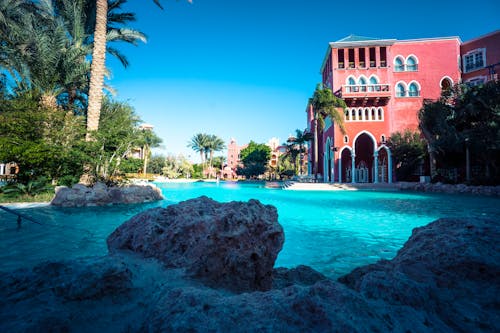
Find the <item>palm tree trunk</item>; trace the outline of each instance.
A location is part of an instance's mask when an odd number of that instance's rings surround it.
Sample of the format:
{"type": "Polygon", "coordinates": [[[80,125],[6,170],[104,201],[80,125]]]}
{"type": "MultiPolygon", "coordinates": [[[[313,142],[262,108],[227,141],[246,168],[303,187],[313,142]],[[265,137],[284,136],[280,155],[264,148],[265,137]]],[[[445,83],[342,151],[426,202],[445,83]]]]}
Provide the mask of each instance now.
{"type": "Polygon", "coordinates": [[[87,141],[91,140],[90,132],[98,129],[103,91],[102,93],[105,68],[106,44],[106,34],[107,20],[108,4],[107,0],[96,0],[96,25],[94,35],[94,43],[92,56],[91,73],[89,92],[87,118],[87,133],[86,137],[87,141]]]}
{"type": "Polygon", "coordinates": [[[143,166],[143,173],[144,177],[146,177],[147,171],[148,160],[149,150],[147,145],[146,144],[143,148],[143,157],[144,161],[143,166]]]}
{"type": "Polygon", "coordinates": [[[315,180],[317,179],[318,163],[318,118],[317,120],[318,115],[319,114],[315,113],[314,118],[314,155],[313,172],[315,180]]]}

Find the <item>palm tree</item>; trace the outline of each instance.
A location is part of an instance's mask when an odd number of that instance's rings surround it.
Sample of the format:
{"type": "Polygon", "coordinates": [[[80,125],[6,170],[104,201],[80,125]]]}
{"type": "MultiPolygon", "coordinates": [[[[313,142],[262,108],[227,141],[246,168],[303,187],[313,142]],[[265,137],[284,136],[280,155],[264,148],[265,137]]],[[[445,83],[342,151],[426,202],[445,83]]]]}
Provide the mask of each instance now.
{"type": "Polygon", "coordinates": [[[299,147],[295,141],[295,137],[292,136],[287,139],[286,143],[283,144],[286,148],[284,155],[285,158],[288,158],[293,167],[293,171],[295,175],[297,173],[296,160],[300,153],[299,147]]]}
{"type": "Polygon", "coordinates": [[[142,136],[141,140],[143,153],[143,173],[145,177],[147,173],[147,168],[149,156],[151,152],[151,148],[158,147],[161,143],[162,141],[151,129],[147,128],[143,128],[142,131],[142,136]]]}
{"type": "Polygon", "coordinates": [[[291,137],[288,141],[292,142],[296,145],[298,145],[298,153],[300,157],[299,166],[299,174],[301,175],[303,172],[302,168],[303,166],[303,155],[306,151],[305,144],[310,141],[313,137],[311,133],[306,130],[302,131],[298,129],[296,129],[296,133],[295,137],[291,137]]]}
{"type": "Polygon", "coordinates": [[[206,151],[208,151],[209,155],[209,164],[210,168],[212,168],[212,164],[214,152],[221,151],[225,148],[225,144],[223,140],[215,135],[208,135],[208,141],[206,147],[206,151]]]}
{"type": "MultiPolygon", "coordinates": [[[[91,139],[90,132],[98,129],[98,127],[102,98],[104,81],[105,67],[107,22],[108,4],[108,0],[95,0],[96,9],[95,12],[94,49],[93,47],[92,58],[91,73],[89,93],[87,117],[87,140],[91,139]]],[[[161,8],[162,8],[159,0],[152,0],[161,8]]]]}
{"type": "Polygon", "coordinates": [[[190,142],[189,142],[187,146],[200,154],[201,164],[202,162],[203,168],[205,165],[205,156],[206,148],[208,144],[208,135],[203,133],[198,133],[192,137],[190,142]]]}
{"type": "Polygon", "coordinates": [[[323,130],[324,126],[324,120],[326,117],[330,117],[333,123],[336,123],[342,133],[345,134],[345,129],[342,114],[338,112],[338,108],[342,108],[344,111],[347,106],[341,98],[336,97],[330,89],[324,87],[320,84],[318,84],[313,96],[309,102],[313,109],[314,123],[314,156],[313,173],[317,179],[318,165],[318,131],[323,130]]]}
{"type": "MultiPolygon", "coordinates": [[[[87,100],[87,93],[90,70],[90,63],[87,59],[92,51],[92,36],[88,34],[93,32],[87,27],[94,24],[92,18],[85,15],[87,9],[94,0],[50,0],[38,2],[27,7],[12,5],[16,0],[0,0],[0,8],[8,8],[5,15],[0,15],[0,67],[10,72],[12,77],[17,79],[17,87],[21,89],[36,89],[41,92],[42,96],[41,104],[54,108],[59,105],[77,112],[77,108],[83,111],[87,100]],[[20,13],[28,13],[20,19],[20,13]],[[6,7],[5,3],[10,3],[11,7],[6,7]]],[[[133,13],[121,12],[121,6],[126,0],[109,0],[107,36],[108,41],[123,41],[134,44],[146,40],[143,33],[122,26],[136,19],[133,13]]],[[[124,56],[112,47],[108,47],[107,52],[117,57],[125,66],[129,63],[124,56]]]]}

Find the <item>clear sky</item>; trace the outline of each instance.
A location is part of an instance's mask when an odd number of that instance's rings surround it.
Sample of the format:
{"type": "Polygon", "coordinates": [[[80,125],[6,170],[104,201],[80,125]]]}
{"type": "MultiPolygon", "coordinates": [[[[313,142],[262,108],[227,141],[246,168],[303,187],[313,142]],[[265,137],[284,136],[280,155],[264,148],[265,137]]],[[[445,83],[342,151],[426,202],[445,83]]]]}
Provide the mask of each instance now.
{"type": "Polygon", "coordinates": [[[288,135],[306,127],[306,103],[321,79],[319,70],[329,42],[338,40],[350,34],[381,38],[407,39],[450,36],[458,36],[464,41],[489,33],[500,28],[500,0],[480,0],[469,2],[444,0],[394,1],[276,0],[193,0],[192,5],[185,1],[162,0],[163,11],[154,5],[153,0],[130,0],[125,9],[137,13],[138,21],[131,25],[148,36],[148,43],[137,46],[119,46],[129,59],[131,66],[124,70],[119,63],[108,56],[107,63],[113,73],[109,83],[117,92],[116,99],[130,101],[144,122],[154,125],[155,131],[163,140],[163,147],[155,152],[162,154],[183,154],[196,163],[199,155],[186,147],[191,137],[200,132],[217,135],[227,142],[234,137],[240,145],[252,140],[263,144],[274,136],[285,142],[288,135]]]}

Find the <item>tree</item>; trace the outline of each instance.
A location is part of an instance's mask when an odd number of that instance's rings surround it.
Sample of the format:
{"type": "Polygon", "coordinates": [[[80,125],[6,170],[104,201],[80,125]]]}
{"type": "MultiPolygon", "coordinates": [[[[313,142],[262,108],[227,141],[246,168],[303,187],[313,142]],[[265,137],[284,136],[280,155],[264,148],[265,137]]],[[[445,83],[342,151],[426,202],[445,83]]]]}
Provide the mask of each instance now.
{"type": "MultiPolygon", "coordinates": [[[[86,11],[93,0],[63,0],[29,1],[24,0],[25,6],[17,6],[26,14],[22,21],[16,17],[16,11],[9,10],[9,24],[3,26],[1,31],[0,56],[0,67],[8,71],[16,81],[17,90],[38,89],[42,94],[41,103],[48,107],[62,106],[66,110],[72,110],[83,115],[87,101],[87,95],[90,71],[90,63],[88,59],[92,51],[93,37],[88,27],[90,23],[94,28],[94,22],[91,15],[86,15],[86,11]],[[19,21],[18,25],[13,23],[19,21]]],[[[136,18],[134,14],[120,11],[125,0],[109,0],[107,38],[109,42],[123,41],[136,45],[138,41],[146,41],[145,35],[138,31],[123,26],[136,18]]],[[[107,52],[116,57],[126,66],[128,62],[125,56],[109,45],[107,52]]],[[[16,0],[1,0],[5,2],[13,2],[16,0]]]]}
{"type": "Polygon", "coordinates": [[[120,164],[122,160],[128,156],[133,148],[142,146],[144,142],[144,133],[139,127],[141,120],[135,113],[134,109],[128,104],[124,102],[114,101],[106,97],[104,100],[99,129],[92,133],[94,140],[87,143],[88,148],[87,152],[90,157],[89,163],[91,166],[91,174],[98,179],[106,181],[112,180],[116,176],[120,175],[120,164]]]}
{"type": "Polygon", "coordinates": [[[313,135],[309,132],[306,130],[302,131],[298,129],[296,129],[296,133],[295,137],[292,137],[287,140],[287,144],[292,144],[296,146],[298,146],[299,166],[299,174],[303,174],[303,169],[302,171],[303,163],[303,157],[304,155],[307,151],[306,147],[306,143],[313,139],[313,135]]]}
{"type": "Polygon", "coordinates": [[[142,145],[143,157],[143,174],[146,175],[147,173],[147,169],[149,156],[151,153],[151,148],[154,148],[159,146],[162,141],[152,130],[148,129],[141,129],[141,133],[140,144],[142,145]]]}
{"type": "Polygon", "coordinates": [[[165,165],[165,156],[159,155],[153,155],[149,160],[148,165],[148,169],[151,173],[156,174],[160,174],[162,173],[162,169],[165,165]]]}
{"type": "Polygon", "coordinates": [[[74,175],[80,171],[82,162],[87,158],[83,150],[83,136],[85,128],[83,117],[75,115],[71,112],[63,112],[49,108],[39,107],[40,94],[33,91],[28,91],[3,100],[0,104],[0,161],[15,161],[20,167],[19,182],[25,182],[42,177],[55,182],[65,179],[62,183],[66,184],[75,181],[74,175]]]}
{"type": "Polygon", "coordinates": [[[425,143],[418,132],[413,132],[407,129],[403,132],[396,132],[392,134],[387,143],[391,150],[393,159],[396,166],[396,178],[401,181],[406,180],[412,180],[410,178],[414,169],[422,163],[426,154],[425,143]]]}
{"type": "Polygon", "coordinates": [[[204,133],[198,133],[192,137],[190,142],[189,142],[187,146],[200,154],[200,159],[204,169],[205,167],[205,153],[208,145],[209,139],[209,135],[204,133]]]}
{"type": "Polygon", "coordinates": [[[182,155],[174,156],[169,154],[165,159],[165,164],[162,170],[162,174],[169,178],[178,178],[181,176],[188,178],[193,175],[194,170],[192,164],[182,155]]]}
{"type": "MultiPolygon", "coordinates": [[[[95,0],[96,8],[94,38],[94,46],[92,54],[92,59],[89,94],[87,117],[87,141],[91,138],[89,133],[97,129],[99,125],[99,121],[102,99],[102,91],[104,83],[106,47],[106,34],[108,6],[108,0],[95,0]]],[[[155,3],[162,9],[159,0],[154,0],[155,3]]]]}
{"type": "Polygon", "coordinates": [[[431,163],[431,175],[434,181],[438,175],[435,161],[445,168],[461,168],[464,164],[467,171],[470,167],[467,156],[470,152],[475,160],[483,170],[482,177],[471,180],[480,183],[500,183],[500,81],[491,81],[481,86],[469,87],[465,85],[458,85],[449,90],[444,91],[440,99],[436,101],[427,101],[419,113],[419,126],[428,144],[431,163]]]}
{"type": "Polygon", "coordinates": [[[252,178],[256,177],[265,173],[271,156],[271,148],[265,144],[258,144],[251,140],[247,147],[241,150],[240,154],[243,167],[237,167],[237,174],[243,175],[247,178],[252,178]]]}
{"type": "Polygon", "coordinates": [[[343,119],[343,112],[339,114],[338,110],[340,107],[343,111],[347,107],[344,101],[340,98],[336,97],[330,89],[324,87],[320,84],[318,84],[313,96],[309,102],[312,106],[313,110],[314,124],[314,134],[313,138],[314,144],[314,156],[313,173],[317,179],[318,165],[318,132],[324,128],[324,120],[326,117],[330,117],[333,123],[337,124],[341,132],[344,134],[345,130],[343,119]]]}
{"type": "Polygon", "coordinates": [[[222,151],[225,147],[224,141],[220,138],[215,135],[208,135],[207,138],[207,142],[205,147],[205,151],[209,153],[209,168],[212,169],[213,165],[213,158],[214,152],[222,151]]]}

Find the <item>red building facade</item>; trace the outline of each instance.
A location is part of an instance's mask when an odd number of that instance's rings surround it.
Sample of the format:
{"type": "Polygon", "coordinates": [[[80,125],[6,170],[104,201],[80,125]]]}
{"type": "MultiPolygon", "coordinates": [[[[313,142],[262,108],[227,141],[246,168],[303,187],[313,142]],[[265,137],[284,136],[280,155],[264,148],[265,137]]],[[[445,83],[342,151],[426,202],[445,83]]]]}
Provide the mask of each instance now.
{"type": "MultiPolygon", "coordinates": [[[[425,99],[439,99],[442,90],[461,81],[460,60],[461,42],[458,37],[452,37],[406,40],[384,39],[375,39],[351,35],[339,41],[330,43],[321,67],[322,83],[345,101],[347,106],[344,116],[345,134],[341,133],[337,125],[332,123],[330,119],[325,119],[325,126],[318,136],[318,162],[317,171],[322,181],[329,182],[350,182],[354,183],[371,182],[394,182],[391,152],[385,141],[393,132],[409,129],[417,130],[418,124],[418,113],[425,99]]],[[[312,131],[314,125],[312,105],[308,105],[307,111],[308,129],[312,131]]],[[[314,150],[309,150],[309,166],[314,165],[314,150]]],[[[314,172],[310,166],[309,173],[314,172]]]]}

